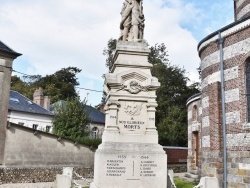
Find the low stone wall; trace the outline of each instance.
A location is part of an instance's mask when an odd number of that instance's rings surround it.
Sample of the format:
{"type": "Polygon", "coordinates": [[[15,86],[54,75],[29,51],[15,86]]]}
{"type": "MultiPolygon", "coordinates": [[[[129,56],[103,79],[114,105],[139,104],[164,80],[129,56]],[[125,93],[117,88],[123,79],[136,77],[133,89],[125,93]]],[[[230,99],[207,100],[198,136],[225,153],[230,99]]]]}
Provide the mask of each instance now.
{"type": "Polygon", "coordinates": [[[163,146],[163,148],[167,155],[167,162],[168,166],[167,167],[168,169],[172,169],[174,172],[175,173],[180,173],[187,172],[187,162],[188,148],[186,147],[179,147],[167,146],[163,146]]]}
{"type": "Polygon", "coordinates": [[[4,163],[0,167],[0,184],[15,183],[25,183],[48,182],[55,182],[57,174],[62,174],[63,167],[74,167],[74,172],[86,178],[92,178],[93,176],[94,157],[95,151],[85,145],[80,144],[68,139],[63,138],[59,138],[55,135],[11,123],[9,123],[7,128],[6,137],[4,157],[4,163]]]}
{"type": "MultiPolygon", "coordinates": [[[[56,179],[56,175],[58,174],[62,174],[63,168],[64,167],[27,167],[23,168],[13,167],[10,168],[6,167],[0,167],[0,185],[2,184],[15,183],[27,183],[48,182],[54,182],[56,179]]],[[[93,168],[75,167],[74,168],[74,172],[85,178],[93,178],[93,168]]],[[[79,179],[75,175],[74,179],[79,179]]]]}
{"type": "Polygon", "coordinates": [[[170,169],[171,169],[175,172],[173,173],[182,173],[187,172],[187,164],[185,163],[183,164],[168,164],[167,168],[170,169]]]}
{"type": "Polygon", "coordinates": [[[62,138],[58,138],[58,136],[48,133],[36,130],[15,124],[9,123],[6,136],[6,140],[4,158],[4,162],[3,166],[9,167],[13,166],[30,167],[35,166],[33,167],[64,166],[80,166],[89,168],[94,166],[94,155],[95,151],[90,149],[88,146],[80,144],[68,139],[62,138]]]}
{"type": "Polygon", "coordinates": [[[167,146],[163,146],[163,148],[165,152],[166,153],[168,158],[167,159],[167,163],[170,164],[178,164],[187,163],[188,149],[187,147],[179,147],[167,146]]]}

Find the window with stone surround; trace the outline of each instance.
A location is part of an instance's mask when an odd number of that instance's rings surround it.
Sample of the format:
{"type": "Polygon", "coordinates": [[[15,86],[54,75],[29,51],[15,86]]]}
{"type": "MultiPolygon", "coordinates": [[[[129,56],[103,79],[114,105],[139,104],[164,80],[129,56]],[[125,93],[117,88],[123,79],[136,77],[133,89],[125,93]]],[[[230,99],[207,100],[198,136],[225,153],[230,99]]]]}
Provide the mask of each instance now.
{"type": "Polygon", "coordinates": [[[247,105],[247,121],[250,122],[250,59],[249,57],[246,63],[246,89],[247,105]]]}
{"type": "Polygon", "coordinates": [[[38,124],[33,124],[32,127],[33,129],[37,130],[38,126],[38,124]]]}
{"type": "Polygon", "coordinates": [[[46,132],[50,132],[51,126],[46,126],[46,132]]]}
{"type": "Polygon", "coordinates": [[[193,106],[192,115],[192,121],[197,121],[198,119],[198,109],[196,105],[193,106]]]}
{"type": "Polygon", "coordinates": [[[92,132],[92,138],[97,138],[98,132],[98,128],[97,127],[93,127],[92,132]]]}

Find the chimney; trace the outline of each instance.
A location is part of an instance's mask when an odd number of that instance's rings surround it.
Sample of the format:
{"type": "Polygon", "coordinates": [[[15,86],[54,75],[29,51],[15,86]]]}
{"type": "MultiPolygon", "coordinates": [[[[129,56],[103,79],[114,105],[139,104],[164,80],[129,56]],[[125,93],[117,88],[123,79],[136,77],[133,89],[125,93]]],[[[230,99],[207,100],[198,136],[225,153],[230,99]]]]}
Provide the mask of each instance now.
{"type": "Polygon", "coordinates": [[[44,96],[44,106],[43,107],[47,110],[49,110],[50,106],[50,96],[44,96]]]}
{"type": "Polygon", "coordinates": [[[40,86],[38,89],[36,89],[33,95],[33,102],[43,107],[44,105],[44,99],[43,90],[40,86]]]}

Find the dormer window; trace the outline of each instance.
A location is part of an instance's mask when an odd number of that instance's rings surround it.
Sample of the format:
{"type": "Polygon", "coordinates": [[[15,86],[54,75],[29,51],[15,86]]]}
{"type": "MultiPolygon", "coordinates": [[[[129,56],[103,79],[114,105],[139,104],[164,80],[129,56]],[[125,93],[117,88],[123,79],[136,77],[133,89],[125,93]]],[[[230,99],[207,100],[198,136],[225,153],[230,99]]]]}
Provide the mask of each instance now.
{"type": "Polygon", "coordinates": [[[12,102],[19,103],[19,100],[16,98],[10,98],[9,100],[12,102]]]}

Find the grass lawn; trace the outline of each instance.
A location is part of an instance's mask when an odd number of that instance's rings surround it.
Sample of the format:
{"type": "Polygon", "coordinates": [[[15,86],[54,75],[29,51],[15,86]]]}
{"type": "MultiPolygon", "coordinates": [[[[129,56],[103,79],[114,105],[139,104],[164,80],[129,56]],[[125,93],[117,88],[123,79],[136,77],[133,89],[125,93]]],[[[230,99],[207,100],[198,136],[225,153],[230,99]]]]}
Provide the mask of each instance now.
{"type": "Polygon", "coordinates": [[[177,188],[192,188],[197,184],[195,184],[188,182],[184,182],[186,181],[181,180],[178,178],[174,178],[174,182],[177,188]]]}

